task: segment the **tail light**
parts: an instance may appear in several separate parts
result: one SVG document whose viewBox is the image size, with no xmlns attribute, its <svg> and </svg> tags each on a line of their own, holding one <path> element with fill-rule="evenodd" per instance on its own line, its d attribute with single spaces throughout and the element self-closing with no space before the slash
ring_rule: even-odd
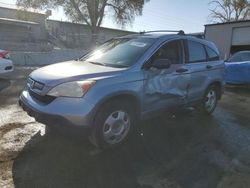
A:
<svg viewBox="0 0 250 188">
<path fill-rule="evenodd" d="M 0 58 L 9 59 L 10 58 L 9 53 L 10 52 L 4 51 L 0 51 Z"/>
</svg>

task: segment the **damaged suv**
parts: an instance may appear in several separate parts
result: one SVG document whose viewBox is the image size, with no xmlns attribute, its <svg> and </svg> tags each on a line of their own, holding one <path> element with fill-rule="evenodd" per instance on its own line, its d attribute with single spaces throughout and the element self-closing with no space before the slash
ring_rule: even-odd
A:
<svg viewBox="0 0 250 188">
<path fill-rule="evenodd" d="M 102 148 L 107 148 L 116 146 L 124 142 L 128 137 L 135 125 L 135 121 L 158 115 L 166 110 L 186 106 L 193 106 L 198 107 L 204 114 L 211 114 L 214 110 L 218 101 L 223 93 L 224 81 L 224 62 L 219 60 L 219 52 L 215 45 L 211 42 L 186 35 L 182 32 L 175 34 L 169 34 L 162 32 L 145 32 L 138 34 L 116 38 L 106 42 L 95 50 L 90 52 L 78 60 L 60 63 L 41 68 L 31 73 L 28 79 L 27 84 L 20 97 L 20 104 L 29 115 L 33 117 L 38 121 L 50 126 L 56 124 L 60 127 L 68 126 L 75 127 L 83 127 L 88 128 L 90 141 L 95 145 Z"/>
</svg>

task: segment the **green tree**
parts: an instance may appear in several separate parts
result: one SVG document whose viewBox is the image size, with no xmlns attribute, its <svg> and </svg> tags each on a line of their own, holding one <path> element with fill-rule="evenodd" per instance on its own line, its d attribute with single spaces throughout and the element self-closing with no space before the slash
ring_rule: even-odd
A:
<svg viewBox="0 0 250 188">
<path fill-rule="evenodd" d="M 32 8 L 42 10 L 47 9 L 51 9 L 59 7 L 63 7 L 65 13 L 68 18 L 74 22 L 87 24 L 91 31 L 93 38 L 97 34 L 98 30 L 102 23 L 105 16 L 109 14 L 113 16 L 115 22 L 123 26 L 129 23 L 132 23 L 136 15 L 142 15 L 142 11 L 145 4 L 148 0 L 16 0 L 17 6 L 25 8 Z"/>
<path fill-rule="evenodd" d="M 213 7 L 209 10 L 211 11 L 210 17 L 212 20 L 213 21 L 228 22 L 233 21 L 245 20 L 250 19 L 250 4 L 248 0 L 212 0 L 209 4 Z"/>
</svg>

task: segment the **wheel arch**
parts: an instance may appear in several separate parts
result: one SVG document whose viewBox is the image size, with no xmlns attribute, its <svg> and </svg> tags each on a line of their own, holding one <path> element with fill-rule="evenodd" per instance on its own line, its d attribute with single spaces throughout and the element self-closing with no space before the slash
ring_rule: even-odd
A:
<svg viewBox="0 0 250 188">
<path fill-rule="evenodd" d="M 121 93 L 116 93 L 108 96 L 103 99 L 97 104 L 96 109 L 95 115 L 101 107 L 102 106 L 108 103 L 116 100 L 117 101 L 123 101 L 128 102 L 132 104 L 132 108 L 135 109 L 135 114 L 137 118 L 140 114 L 141 108 L 139 97 L 134 94 L 130 92 L 123 92 Z"/>
<path fill-rule="evenodd" d="M 218 92 L 219 96 L 218 95 L 218 99 L 222 99 L 221 98 L 223 91 L 223 84 L 219 81 L 214 81 L 210 83 L 207 88 L 212 87 L 210 86 L 214 86 Z"/>
</svg>

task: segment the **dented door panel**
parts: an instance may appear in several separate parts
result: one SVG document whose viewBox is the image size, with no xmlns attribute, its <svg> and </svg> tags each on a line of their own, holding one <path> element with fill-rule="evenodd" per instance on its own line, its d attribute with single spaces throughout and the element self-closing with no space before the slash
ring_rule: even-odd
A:
<svg viewBox="0 0 250 188">
<path fill-rule="evenodd" d="M 173 106 L 184 104 L 187 100 L 189 93 L 190 76 L 189 71 L 182 73 L 178 73 L 175 71 L 181 68 L 188 70 L 188 66 L 183 64 L 174 64 L 168 69 L 164 70 L 160 70 L 153 68 L 143 72 L 145 77 L 144 84 L 144 111 L 153 111 L 172 107 Z"/>
</svg>

